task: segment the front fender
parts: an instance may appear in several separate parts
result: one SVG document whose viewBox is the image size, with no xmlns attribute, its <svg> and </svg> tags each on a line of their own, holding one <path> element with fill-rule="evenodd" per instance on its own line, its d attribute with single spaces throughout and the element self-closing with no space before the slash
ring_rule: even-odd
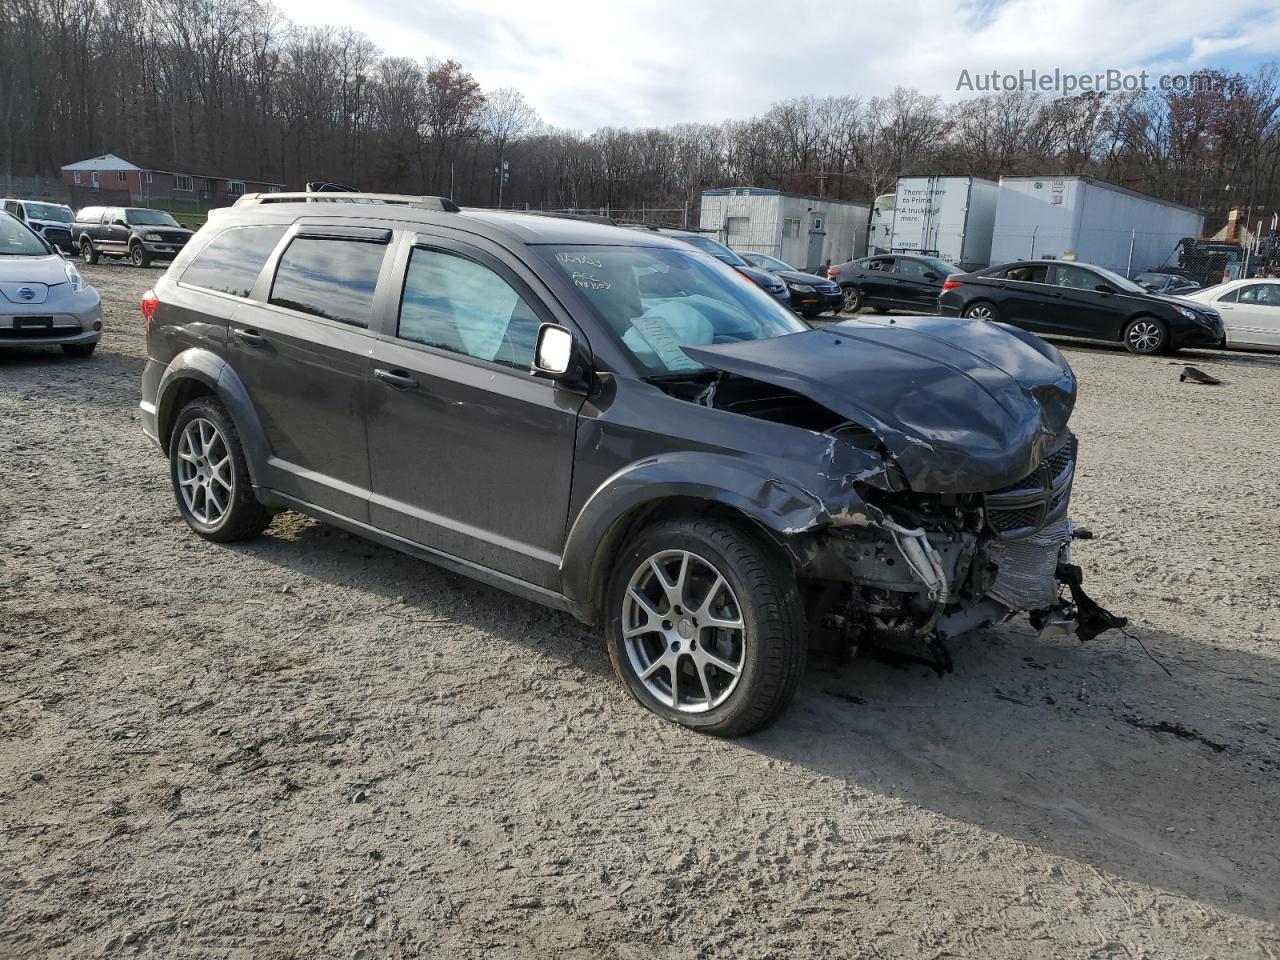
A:
<svg viewBox="0 0 1280 960">
<path fill-rule="evenodd" d="M 856 473 L 827 474 L 815 469 L 803 482 L 771 474 L 761 468 L 760 460 L 743 455 L 684 450 L 640 461 L 614 473 L 593 493 L 575 519 L 567 538 L 561 566 L 562 589 L 568 597 L 588 609 L 593 609 L 609 554 L 619 546 L 616 538 L 623 521 L 648 506 L 678 497 L 729 507 L 781 539 L 833 524 L 875 523 L 880 514 L 854 491 L 852 481 L 883 469 L 878 459 L 868 454 L 864 469 Z"/>
<path fill-rule="evenodd" d="M 263 428 L 243 383 L 227 361 L 208 349 L 195 347 L 178 354 L 167 367 L 157 388 L 156 423 L 161 445 L 167 451 L 172 425 L 190 393 L 183 387 L 196 380 L 223 403 L 236 427 L 246 458 L 252 482 L 259 486 L 267 474 L 267 464 L 270 451 Z"/>
</svg>

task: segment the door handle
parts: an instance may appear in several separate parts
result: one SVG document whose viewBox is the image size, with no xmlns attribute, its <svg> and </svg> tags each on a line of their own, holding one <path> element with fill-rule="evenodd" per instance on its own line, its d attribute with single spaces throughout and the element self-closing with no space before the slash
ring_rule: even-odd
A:
<svg viewBox="0 0 1280 960">
<path fill-rule="evenodd" d="M 417 389 L 419 385 L 416 379 L 399 370 L 390 370 L 382 368 L 375 368 L 374 373 L 376 378 L 397 389 L 404 390 Z"/>
<path fill-rule="evenodd" d="M 260 346 L 266 343 L 266 339 L 254 330 L 248 329 L 235 328 L 232 333 L 237 339 L 246 344 L 254 346 Z"/>
</svg>

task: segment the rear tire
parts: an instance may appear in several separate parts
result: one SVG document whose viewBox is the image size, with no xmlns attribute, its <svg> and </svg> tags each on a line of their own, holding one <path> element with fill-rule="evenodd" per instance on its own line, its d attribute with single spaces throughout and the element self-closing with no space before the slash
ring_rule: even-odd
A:
<svg viewBox="0 0 1280 960">
<path fill-rule="evenodd" d="M 1124 330 L 1123 339 L 1124 345 L 1129 352 L 1140 355 L 1157 355 L 1168 351 L 1169 337 L 1166 325 L 1156 317 L 1148 316 L 1139 316 L 1130 321 Z"/>
<path fill-rule="evenodd" d="M 99 255 L 97 249 L 89 238 L 82 238 L 80 246 L 80 252 L 83 262 L 89 265 L 96 265 L 99 259 Z"/>
<path fill-rule="evenodd" d="M 234 424 L 221 403 L 213 397 L 203 396 L 189 402 L 177 416 L 169 441 L 172 489 L 180 512 L 189 527 L 201 537 L 216 542 L 233 542 L 258 536 L 269 524 L 273 515 L 255 498 L 244 452 Z"/>
<path fill-rule="evenodd" d="M 97 345 L 96 341 L 92 343 L 74 343 L 62 344 L 61 348 L 64 353 L 70 356 L 79 357 L 88 357 L 92 355 Z"/>
<path fill-rule="evenodd" d="M 706 733 L 728 738 L 748 734 L 772 724 L 793 698 L 806 664 L 807 644 L 802 609 L 792 573 L 777 553 L 743 528 L 719 519 L 676 519 L 647 528 L 618 554 L 610 580 L 605 610 L 609 654 L 616 674 L 636 700 L 663 718 Z"/>
<path fill-rule="evenodd" d="M 962 314 L 963 318 L 993 322 L 1000 322 L 1000 317 L 999 309 L 992 303 L 987 301 L 976 301 L 965 308 Z"/>
<path fill-rule="evenodd" d="M 145 249 L 141 243 L 135 243 L 130 251 L 130 259 L 133 265 L 137 267 L 144 268 L 150 266 L 151 262 L 151 258 L 149 253 Z"/>
</svg>

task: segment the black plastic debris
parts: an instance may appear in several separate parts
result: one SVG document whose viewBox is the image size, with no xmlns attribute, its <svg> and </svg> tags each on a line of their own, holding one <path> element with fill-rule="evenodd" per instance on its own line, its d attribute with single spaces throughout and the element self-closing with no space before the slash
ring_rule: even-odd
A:
<svg viewBox="0 0 1280 960">
<path fill-rule="evenodd" d="M 1179 377 L 1180 382 L 1190 381 L 1194 383 L 1209 385 L 1217 385 L 1221 383 L 1219 379 L 1196 368 L 1191 366 L 1185 366 Z"/>
</svg>

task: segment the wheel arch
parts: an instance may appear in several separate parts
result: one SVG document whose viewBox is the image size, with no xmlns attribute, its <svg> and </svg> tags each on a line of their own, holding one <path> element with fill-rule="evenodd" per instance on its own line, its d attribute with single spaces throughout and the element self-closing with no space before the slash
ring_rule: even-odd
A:
<svg viewBox="0 0 1280 960">
<path fill-rule="evenodd" d="M 779 552 L 794 570 L 794 558 L 784 545 L 788 538 L 820 522 L 826 510 L 818 499 L 806 491 L 777 479 L 764 480 L 731 462 L 731 458 L 707 454 L 703 460 L 676 454 L 667 460 L 652 460 L 616 473 L 589 498 L 569 530 L 561 566 L 562 591 L 581 608 L 589 622 L 597 621 L 614 558 L 624 543 L 653 523 L 678 517 L 714 516 L 742 525 Z"/>
<path fill-rule="evenodd" d="M 156 413 L 156 432 L 163 449 L 169 454 L 173 424 L 182 408 L 199 396 L 213 396 L 222 403 L 234 423 L 242 444 L 251 479 L 255 486 L 261 484 L 266 473 L 269 448 L 262 426 L 243 383 L 227 361 L 211 351 L 203 348 L 191 348 L 176 356 L 163 375 L 157 390 Z"/>
</svg>

